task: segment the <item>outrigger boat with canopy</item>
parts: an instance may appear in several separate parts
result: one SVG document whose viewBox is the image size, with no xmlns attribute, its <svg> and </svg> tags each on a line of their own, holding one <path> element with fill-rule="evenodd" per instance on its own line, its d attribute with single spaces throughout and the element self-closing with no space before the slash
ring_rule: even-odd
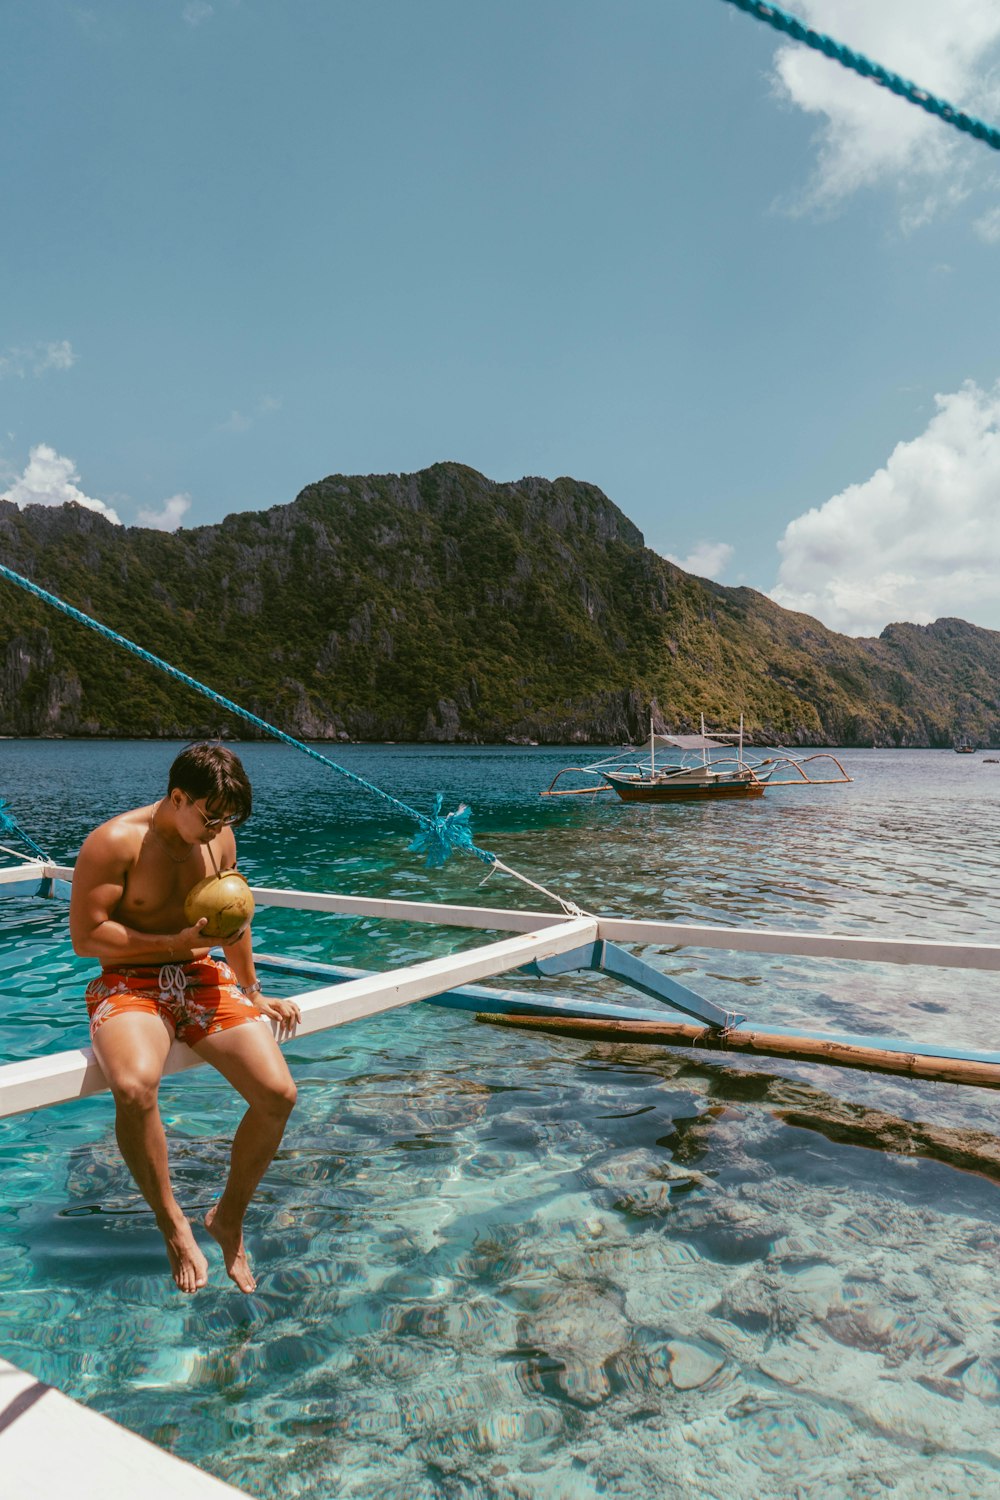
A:
<svg viewBox="0 0 1000 1500">
<path fill-rule="evenodd" d="M 649 743 L 644 747 L 626 747 L 611 756 L 584 766 L 567 767 L 559 772 L 541 796 L 572 796 L 614 791 L 622 801 L 661 802 L 760 797 L 769 786 L 810 785 L 845 783 L 851 780 L 835 755 L 822 751 L 800 758 L 785 750 L 750 757 L 744 746 L 744 721 L 741 713 L 738 731 L 706 734 L 703 715 L 700 734 L 656 734 L 651 717 Z M 823 760 L 832 762 L 839 774 L 818 778 L 805 769 L 810 763 Z M 583 775 L 592 778 L 588 784 L 558 787 L 561 778 Z"/>
</svg>

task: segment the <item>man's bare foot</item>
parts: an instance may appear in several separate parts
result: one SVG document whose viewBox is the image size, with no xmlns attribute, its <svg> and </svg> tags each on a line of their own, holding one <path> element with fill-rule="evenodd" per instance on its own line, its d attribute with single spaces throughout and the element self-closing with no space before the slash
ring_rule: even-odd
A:
<svg viewBox="0 0 1000 1500">
<path fill-rule="evenodd" d="M 205 1215 L 204 1223 L 207 1230 L 222 1248 L 227 1273 L 242 1292 L 249 1293 L 256 1289 L 256 1280 L 251 1270 L 245 1249 L 241 1225 L 236 1226 L 235 1230 L 217 1221 L 218 1205 L 214 1205 Z"/>
<path fill-rule="evenodd" d="M 208 1277 L 208 1264 L 206 1258 L 198 1246 L 188 1221 L 184 1219 L 179 1223 L 161 1227 L 173 1276 L 178 1289 L 185 1294 L 191 1294 L 206 1285 Z"/>
</svg>

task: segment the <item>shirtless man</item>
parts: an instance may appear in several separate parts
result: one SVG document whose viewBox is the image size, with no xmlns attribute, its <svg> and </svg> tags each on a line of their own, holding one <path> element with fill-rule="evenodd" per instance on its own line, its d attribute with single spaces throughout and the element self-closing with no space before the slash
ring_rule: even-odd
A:
<svg viewBox="0 0 1000 1500">
<path fill-rule="evenodd" d="M 174 1279 L 181 1292 L 192 1293 L 206 1284 L 209 1266 L 172 1191 L 165 1135 L 158 1108 L 158 1087 L 167 1055 L 176 1035 L 220 1071 L 249 1104 L 233 1140 L 229 1176 L 221 1197 L 204 1218 L 205 1227 L 221 1247 L 228 1275 L 248 1294 L 257 1286 L 243 1244 L 243 1218 L 253 1193 L 277 1149 L 296 1096 L 295 1086 L 268 1021 L 275 1023 L 278 1034 L 290 1032 L 300 1017 L 294 1001 L 265 998 L 256 979 L 249 928 L 223 945 L 225 964 L 209 958 L 211 944 L 200 935 L 206 919 L 189 926 L 182 910 L 187 892 L 208 874 L 236 866 L 234 828 L 250 817 L 251 787 L 238 757 L 222 745 L 201 742 L 184 749 L 171 766 L 166 795 L 154 804 L 117 815 L 93 831 L 83 843 L 75 868 L 70 909 L 71 936 L 76 954 L 100 960 L 103 973 L 86 990 L 93 1047 L 116 1101 L 116 1133 L 121 1152 L 163 1235 Z"/>
</svg>

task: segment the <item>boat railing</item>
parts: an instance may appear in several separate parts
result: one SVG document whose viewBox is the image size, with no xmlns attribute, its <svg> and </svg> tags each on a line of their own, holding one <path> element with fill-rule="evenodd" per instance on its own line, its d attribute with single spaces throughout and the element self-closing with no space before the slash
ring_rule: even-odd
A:
<svg viewBox="0 0 1000 1500">
<path fill-rule="evenodd" d="M 821 785 L 850 783 L 853 779 L 848 774 L 837 757 L 829 752 L 818 752 L 800 759 L 792 755 L 769 757 L 757 764 L 754 768 L 760 779 L 765 780 L 768 786 L 793 785 Z M 810 763 L 821 760 L 832 761 L 840 774 L 836 776 L 816 777 L 807 773 L 803 768 Z M 775 774 L 781 770 L 793 771 L 799 773 L 786 779 L 775 779 Z M 770 766 L 771 771 L 765 770 Z"/>
<path fill-rule="evenodd" d="M 571 766 L 561 769 L 553 779 L 548 788 L 539 793 L 542 797 L 553 796 L 593 795 L 614 790 L 603 777 L 603 773 L 592 766 L 582 767 Z M 557 788 L 557 784 L 562 777 L 573 774 L 594 776 L 595 784 L 591 786 Z M 624 774 L 628 773 L 629 767 L 624 767 Z M 640 769 L 637 764 L 633 769 L 637 771 Z"/>
<path fill-rule="evenodd" d="M 747 772 L 753 772 L 754 768 L 736 756 L 719 756 L 704 762 L 689 755 L 679 762 L 670 762 L 654 767 L 656 779 L 667 778 L 699 771 L 725 775 L 729 776 Z M 648 775 L 648 765 L 643 771 Z"/>
<path fill-rule="evenodd" d="M 257 905 L 468 927 L 519 934 L 473 949 L 314 990 L 300 998 L 301 1020 L 295 1035 L 306 1035 L 440 994 L 451 989 L 553 957 L 597 939 L 597 918 L 479 908 L 458 908 L 445 905 L 341 896 L 335 894 L 253 887 Z M 108 1084 L 90 1047 L 0 1065 L 0 1117 L 64 1102 L 105 1090 Z M 0 872 L 0 888 L 12 894 L 33 883 L 40 894 L 52 894 L 73 877 L 71 867 L 36 863 Z M 174 1041 L 163 1072 L 172 1074 L 200 1065 L 201 1060 L 185 1044 Z"/>
<path fill-rule="evenodd" d="M 322 987 L 298 996 L 302 1019 L 295 1033 L 299 1037 L 372 1016 L 530 965 L 538 972 L 560 972 L 589 965 L 577 961 L 581 954 L 599 955 L 602 944 L 688 948 L 1000 972 L 1000 945 L 993 944 L 826 934 L 806 931 L 705 926 L 682 921 L 514 910 L 253 886 L 256 905 L 515 934 L 471 949 Z M 49 1106 L 106 1090 L 107 1085 L 92 1050 L 83 1048 L 0 1065 L 0 1117 Z M 14 894 L 31 887 L 40 894 L 64 894 L 73 869 L 52 863 L 35 862 L 0 871 L 0 890 Z M 202 1064 L 185 1044 L 174 1041 L 164 1072 L 176 1073 Z M 688 1045 L 719 1045 L 729 1033 L 703 1025 Z M 905 1047 L 917 1053 L 931 1045 L 906 1042 Z M 626 978 L 629 954 L 620 954 L 626 965 L 613 971 Z M 943 1047 L 936 1055 L 958 1056 L 957 1049 Z M 1000 1083 L 999 1065 L 988 1076 Z"/>
</svg>

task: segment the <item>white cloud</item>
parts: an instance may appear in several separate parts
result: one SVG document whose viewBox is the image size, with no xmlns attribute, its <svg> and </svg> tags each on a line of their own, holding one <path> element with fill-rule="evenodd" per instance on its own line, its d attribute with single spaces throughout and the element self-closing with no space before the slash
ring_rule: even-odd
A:
<svg viewBox="0 0 1000 1500">
<path fill-rule="evenodd" d="M 183 20 L 191 27 L 197 27 L 210 19 L 214 13 L 214 7 L 205 0 L 189 0 L 181 12 Z"/>
<path fill-rule="evenodd" d="M 729 544 L 722 542 L 708 542 L 702 541 L 695 545 L 686 558 L 681 558 L 669 553 L 663 554 L 667 560 L 689 573 L 718 581 L 730 562 L 734 553 L 734 548 Z"/>
<path fill-rule="evenodd" d="M 181 492 L 168 498 L 158 512 L 147 509 L 140 509 L 137 516 L 137 524 L 144 527 L 165 531 L 172 531 L 177 529 L 192 503 L 190 495 Z"/>
<path fill-rule="evenodd" d="M 0 352 L 0 378 L 11 376 L 23 379 L 27 376 L 39 376 L 51 370 L 64 371 L 72 367 L 77 358 L 68 339 L 54 342 L 37 341 L 27 346 L 11 346 Z"/>
<path fill-rule="evenodd" d="M 973 227 L 982 239 L 990 244 L 1000 244 L 1000 205 L 988 211 L 975 221 Z"/>
<path fill-rule="evenodd" d="M 937 412 L 921 435 L 898 444 L 882 469 L 790 522 L 778 547 L 782 559 L 771 597 L 784 607 L 813 615 L 837 631 L 853 635 L 876 635 L 889 622 L 903 620 L 924 625 L 941 616 L 956 616 L 989 628 L 1000 629 L 1000 385 L 988 392 L 969 381 L 957 392 L 936 396 Z"/>
<path fill-rule="evenodd" d="M 236 434 L 245 433 L 261 418 L 270 416 L 281 410 L 282 402 L 280 398 L 265 395 L 260 397 L 249 413 L 234 409 L 226 420 L 219 424 L 219 431 Z"/>
<path fill-rule="evenodd" d="M 782 43 L 775 55 L 775 85 L 779 96 L 820 119 L 817 168 L 800 206 L 808 208 L 832 208 L 861 187 L 891 181 L 909 201 L 903 216 L 904 227 L 913 229 L 937 213 L 941 206 L 960 200 L 969 190 L 974 161 L 981 161 L 984 148 L 970 137 L 963 138 L 943 122 L 800 43 Z M 1000 6 L 991 0 L 849 0 L 799 0 L 794 9 L 801 18 L 888 69 L 970 113 L 993 116 L 1000 99 L 991 67 L 1000 38 Z"/>
<path fill-rule="evenodd" d="M 73 459 L 59 455 L 49 444 L 38 444 L 30 450 L 29 460 L 23 474 L 15 480 L 0 498 L 13 502 L 22 508 L 30 504 L 55 505 L 72 502 L 99 513 L 115 524 L 122 524 L 115 510 L 100 500 L 87 496 L 78 486 L 79 476 Z"/>
<path fill-rule="evenodd" d="M 252 423 L 252 419 L 240 411 L 234 409 L 228 418 L 218 426 L 220 431 L 232 433 L 242 433 L 248 431 Z"/>
</svg>

